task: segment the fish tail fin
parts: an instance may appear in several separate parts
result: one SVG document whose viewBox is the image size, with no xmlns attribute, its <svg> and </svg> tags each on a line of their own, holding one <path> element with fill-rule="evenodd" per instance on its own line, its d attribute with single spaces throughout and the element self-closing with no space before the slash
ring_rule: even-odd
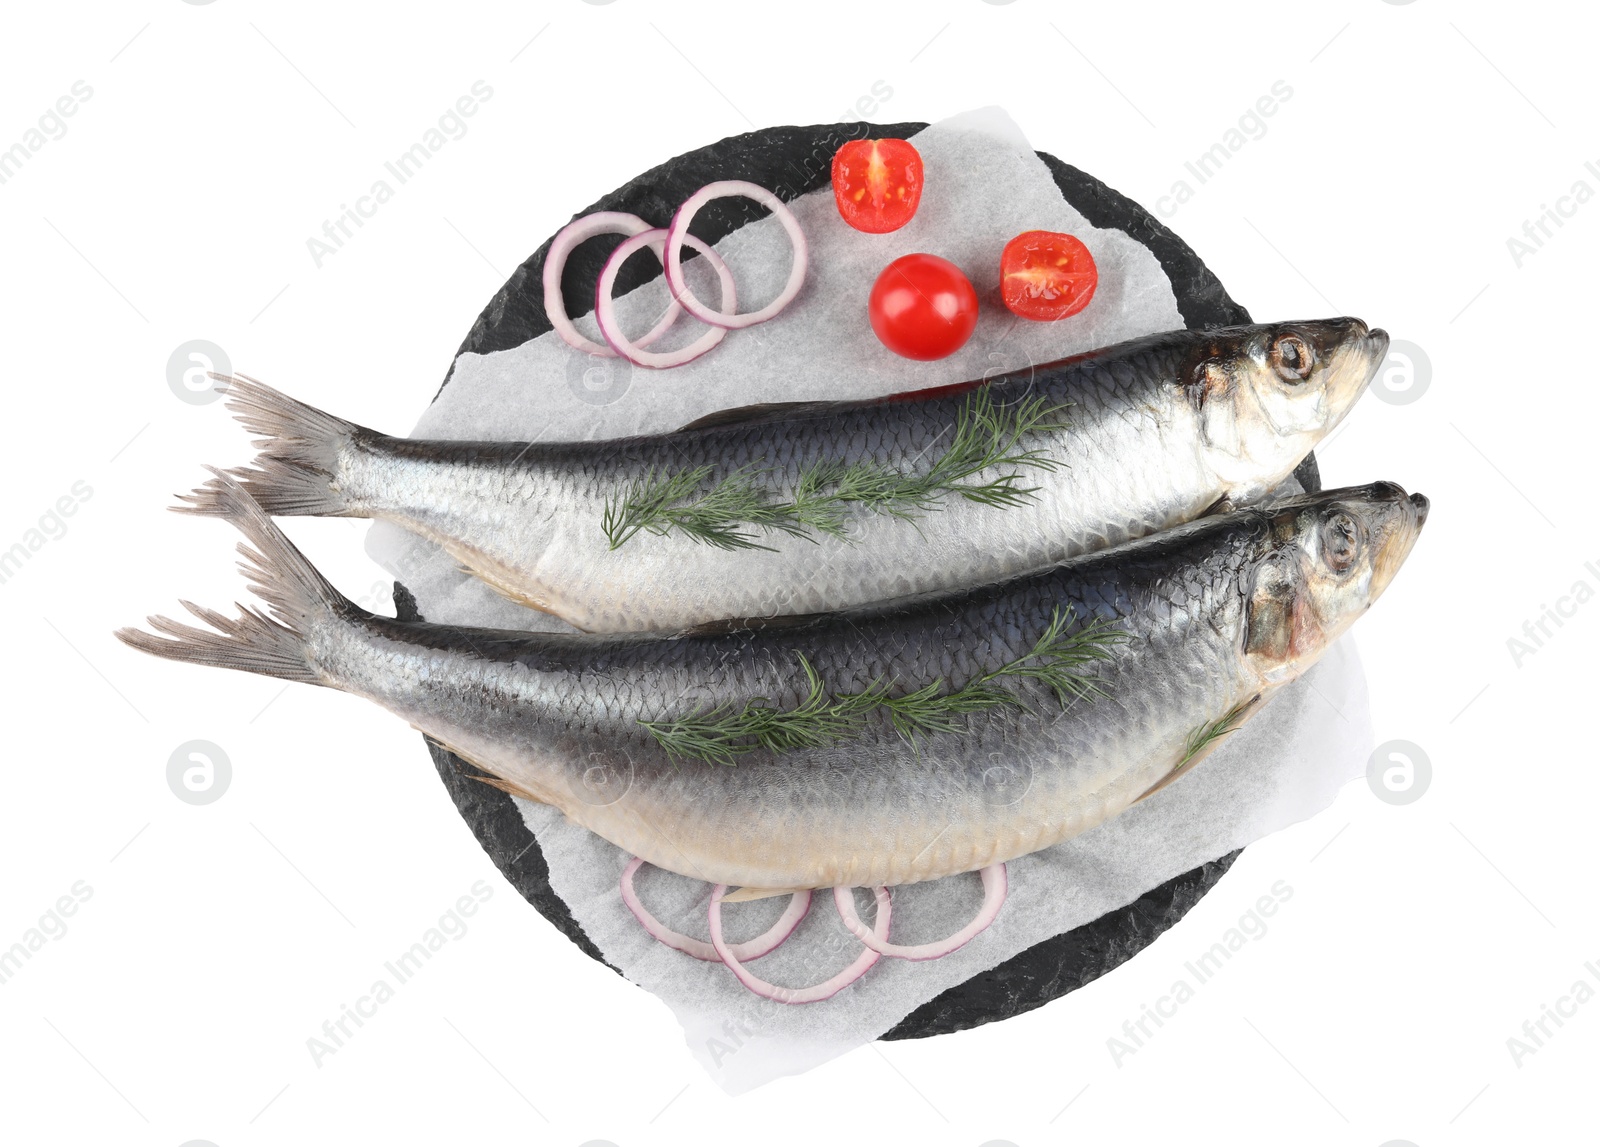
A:
<svg viewBox="0 0 1600 1147">
<path fill-rule="evenodd" d="M 229 472 L 264 511 L 275 516 L 365 516 L 351 506 L 339 489 L 340 460 L 356 440 L 373 441 L 383 436 L 292 398 L 247 376 L 212 375 L 239 422 L 259 438 L 254 442 L 260 452 L 252 466 L 237 468 Z M 211 481 L 179 500 L 186 504 L 173 507 L 178 512 L 217 516 L 224 513 L 217 481 Z"/>
<path fill-rule="evenodd" d="M 147 619 L 152 633 L 133 628 L 119 629 L 114 636 L 131 647 L 159 657 L 196 664 L 244 671 L 309 684 L 328 684 L 308 658 L 307 637 L 315 626 L 337 616 L 352 619 L 371 616 L 349 601 L 320 574 L 252 499 L 245 488 L 222 471 L 214 471 L 215 512 L 243 532 L 248 542 L 237 547 L 244 560 L 239 566 L 267 610 L 239 605 L 240 615 L 236 618 L 184 601 L 184 608 L 216 631 L 204 630 L 157 615 Z"/>
</svg>

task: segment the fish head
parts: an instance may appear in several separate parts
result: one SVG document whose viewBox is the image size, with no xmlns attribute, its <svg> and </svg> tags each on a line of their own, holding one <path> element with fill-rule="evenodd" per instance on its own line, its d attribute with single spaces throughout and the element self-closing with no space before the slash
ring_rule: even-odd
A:
<svg viewBox="0 0 1600 1147">
<path fill-rule="evenodd" d="M 1206 462 L 1227 487 L 1227 496 L 1239 503 L 1256 501 L 1285 478 L 1344 417 L 1379 369 L 1388 351 L 1389 335 L 1380 329 L 1369 329 L 1362 320 L 1346 317 L 1221 330 L 1202 348 L 1187 373 L 1186 394 L 1198 413 Z"/>
<path fill-rule="evenodd" d="M 1267 683 L 1280 683 L 1301 675 L 1383 593 L 1410 552 L 1428 515 L 1429 503 L 1421 494 L 1409 495 L 1395 483 L 1379 482 L 1367 486 L 1346 488 L 1290 498 L 1261 512 L 1268 518 L 1261 549 L 1247 584 L 1245 655 Z"/>
</svg>

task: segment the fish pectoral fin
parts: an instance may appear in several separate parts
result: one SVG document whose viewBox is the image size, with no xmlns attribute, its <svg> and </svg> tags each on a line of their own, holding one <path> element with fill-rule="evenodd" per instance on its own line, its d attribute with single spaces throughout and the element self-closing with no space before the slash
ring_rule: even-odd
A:
<svg viewBox="0 0 1600 1147">
<path fill-rule="evenodd" d="M 734 903 L 757 900 L 779 896 L 786 896 L 807 890 L 794 888 L 780 888 L 776 889 L 743 887 L 726 894 L 722 898 L 722 903 Z"/>
<path fill-rule="evenodd" d="M 674 637 L 713 637 L 737 633 L 789 629 L 817 623 L 822 620 L 837 615 L 830 613 L 789 614 L 766 617 L 724 619 L 698 623 L 676 631 Z"/>
<path fill-rule="evenodd" d="M 1132 803 L 1136 804 L 1151 796 L 1188 772 L 1189 767 L 1207 754 L 1203 752 L 1195 758 L 1181 763 L 1138 796 Z"/>
<path fill-rule="evenodd" d="M 1222 718 L 1226 725 L 1223 729 L 1213 732 L 1205 744 L 1185 757 L 1171 770 L 1131 802 L 1136 804 L 1156 793 L 1182 776 L 1187 774 L 1260 709 L 1270 695 L 1271 690 L 1264 690 Z"/>
<path fill-rule="evenodd" d="M 1234 512 L 1237 508 L 1230 495 L 1225 494 L 1201 513 L 1200 517 L 1205 517 L 1222 515 Z"/>
<path fill-rule="evenodd" d="M 538 596 L 501 565 L 470 548 L 447 540 L 440 540 L 441 548 L 458 563 L 459 572 L 485 584 L 497 594 L 521 606 L 555 617 L 581 631 L 585 631 L 568 617 L 547 597 Z"/>
<path fill-rule="evenodd" d="M 810 401 L 788 401 L 755 404 L 718 411 L 705 415 L 677 428 L 678 433 L 695 430 L 739 424 L 772 421 L 794 416 L 809 409 L 828 410 L 835 408 L 836 404 Z"/>
<path fill-rule="evenodd" d="M 484 760 L 428 731 L 413 724 L 413 728 L 422 733 L 427 739 L 480 771 L 481 775 L 476 775 L 471 778 L 496 788 L 510 795 L 538 803 L 553 803 L 543 796 L 497 774 L 496 770 Z"/>
<path fill-rule="evenodd" d="M 518 797 L 534 803 L 552 803 L 545 798 L 513 782 L 491 774 L 477 775 L 472 778 L 504 792 L 514 797 Z"/>
</svg>

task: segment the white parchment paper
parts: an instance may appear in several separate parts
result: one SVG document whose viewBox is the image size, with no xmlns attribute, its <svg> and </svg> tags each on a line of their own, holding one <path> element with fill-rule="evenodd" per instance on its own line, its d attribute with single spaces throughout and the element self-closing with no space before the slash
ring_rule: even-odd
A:
<svg viewBox="0 0 1600 1147">
<path fill-rule="evenodd" d="M 885 236 L 862 236 L 840 222 L 827 187 L 790 204 L 810 242 L 811 269 L 799 299 L 774 321 L 729 335 L 716 350 L 689 365 L 660 373 L 575 353 L 551 333 L 509 351 L 459 356 L 451 383 L 418 422 L 414 435 L 444 439 L 579 440 L 668 430 L 709 412 L 757 402 L 874 396 L 991 375 L 1183 325 L 1170 284 L 1153 255 L 1121 231 L 1092 228 L 1065 200 L 1015 124 L 998 109 L 984 109 L 934 125 L 914 137 L 927 171 L 920 212 L 906 228 Z M 628 856 L 546 806 L 518 803 L 548 862 L 552 886 L 610 963 L 673 1007 L 694 1057 L 731 1094 L 816 1065 L 880 1036 L 919 1004 L 1035 944 L 1126 904 L 1164 881 L 1321 810 L 1364 766 L 1373 741 L 1360 662 L 1347 636 L 1307 677 L 1289 687 L 1191 774 L 1112 821 L 1070 842 L 1010 863 L 1010 895 L 997 923 L 953 956 L 926 963 L 881 959 L 868 975 L 828 1002 L 794 1007 L 763 1000 L 742 989 L 724 967 L 692 960 L 649 939 L 622 903 L 616 883 Z M 866 297 L 879 269 L 915 250 L 939 254 L 962 266 L 986 303 L 971 341 L 958 354 L 931 364 L 899 359 L 880 346 L 866 321 Z M 1086 243 L 1100 268 L 1099 288 L 1089 307 L 1069 322 L 1050 324 L 1015 320 L 996 302 L 999 252 L 1011 237 L 1028 228 L 1071 232 Z M 383 522 L 369 533 L 368 552 L 410 588 L 429 621 L 546 630 L 566 629 L 559 621 L 508 602 L 459 570 L 435 548 Z M 770 981 L 802 986 L 828 977 L 858 952 L 825 892 L 793 938 L 753 968 Z M 975 875 L 897 889 L 893 937 L 902 944 L 937 939 L 966 923 L 982 898 Z M 789 241 L 770 218 L 741 229 L 717 245 L 739 283 L 742 310 L 775 296 L 788 272 Z M 668 926 L 704 938 L 709 886 L 648 868 L 637 881 L 641 894 Z M 666 303 L 665 283 L 658 279 L 618 301 L 631 330 L 645 330 Z M 782 900 L 728 907 L 724 918 L 731 939 L 754 935 L 778 916 Z M 577 325 L 596 338 L 589 318 Z"/>
</svg>

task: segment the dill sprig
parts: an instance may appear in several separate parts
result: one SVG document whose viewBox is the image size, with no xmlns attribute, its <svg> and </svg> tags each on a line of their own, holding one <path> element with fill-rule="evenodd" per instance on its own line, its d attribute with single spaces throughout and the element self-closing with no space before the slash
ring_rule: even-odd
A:
<svg viewBox="0 0 1600 1147">
<path fill-rule="evenodd" d="M 651 471 L 606 505 L 602 526 L 613 550 L 643 531 L 662 536 L 675 530 L 700 542 L 725 549 L 771 548 L 760 543 L 758 531 L 779 532 L 815 541 L 819 534 L 844 538 L 852 506 L 909 520 L 936 510 L 945 497 L 954 496 L 997 508 L 1011 508 L 1032 500 L 1039 487 L 1025 485 L 1021 468 L 1056 469 L 1060 464 L 1039 447 L 1023 448 L 1028 435 L 1062 429 L 1064 405 L 1052 405 L 1038 395 L 1002 406 L 984 388 L 967 396 L 954 425 L 950 441 L 924 474 L 907 473 L 870 461 L 847 463 L 822 459 L 803 468 L 791 498 L 785 501 L 760 484 L 765 470 L 747 465 L 724 476 L 702 491 L 714 468 L 704 465 L 676 473 Z M 985 471 L 1007 467 L 1018 468 L 980 482 L 971 481 Z"/>
<path fill-rule="evenodd" d="M 1174 768 L 1174 773 L 1214 747 L 1216 743 L 1239 728 L 1248 711 L 1258 698 L 1253 697 L 1232 707 L 1221 717 L 1198 728 L 1187 740 L 1185 754 Z"/>
<path fill-rule="evenodd" d="M 1006 684 L 1030 680 L 1044 684 L 1063 707 L 1103 692 L 1100 683 L 1086 671 L 1095 662 L 1110 659 L 1112 647 L 1129 636 L 1099 620 L 1068 634 L 1073 612 L 1056 608 L 1044 632 L 1028 652 L 998 668 L 975 676 L 960 689 L 946 691 L 942 677 L 909 691 L 898 692 L 895 680 L 876 679 L 858 693 L 831 694 L 813 665 L 803 654 L 796 654 L 806 679 L 806 697 L 792 709 L 775 708 L 763 696 L 736 706 L 729 704 L 674 720 L 640 722 L 670 756 L 731 765 L 738 756 L 760 749 L 778 753 L 799 749 L 818 748 L 862 736 L 874 714 L 881 711 L 898 734 L 912 743 L 918 735 L 959 732 L 968 715 L 1003 706 L 1028 712 L 1028 705 Z"/>
</svg>

